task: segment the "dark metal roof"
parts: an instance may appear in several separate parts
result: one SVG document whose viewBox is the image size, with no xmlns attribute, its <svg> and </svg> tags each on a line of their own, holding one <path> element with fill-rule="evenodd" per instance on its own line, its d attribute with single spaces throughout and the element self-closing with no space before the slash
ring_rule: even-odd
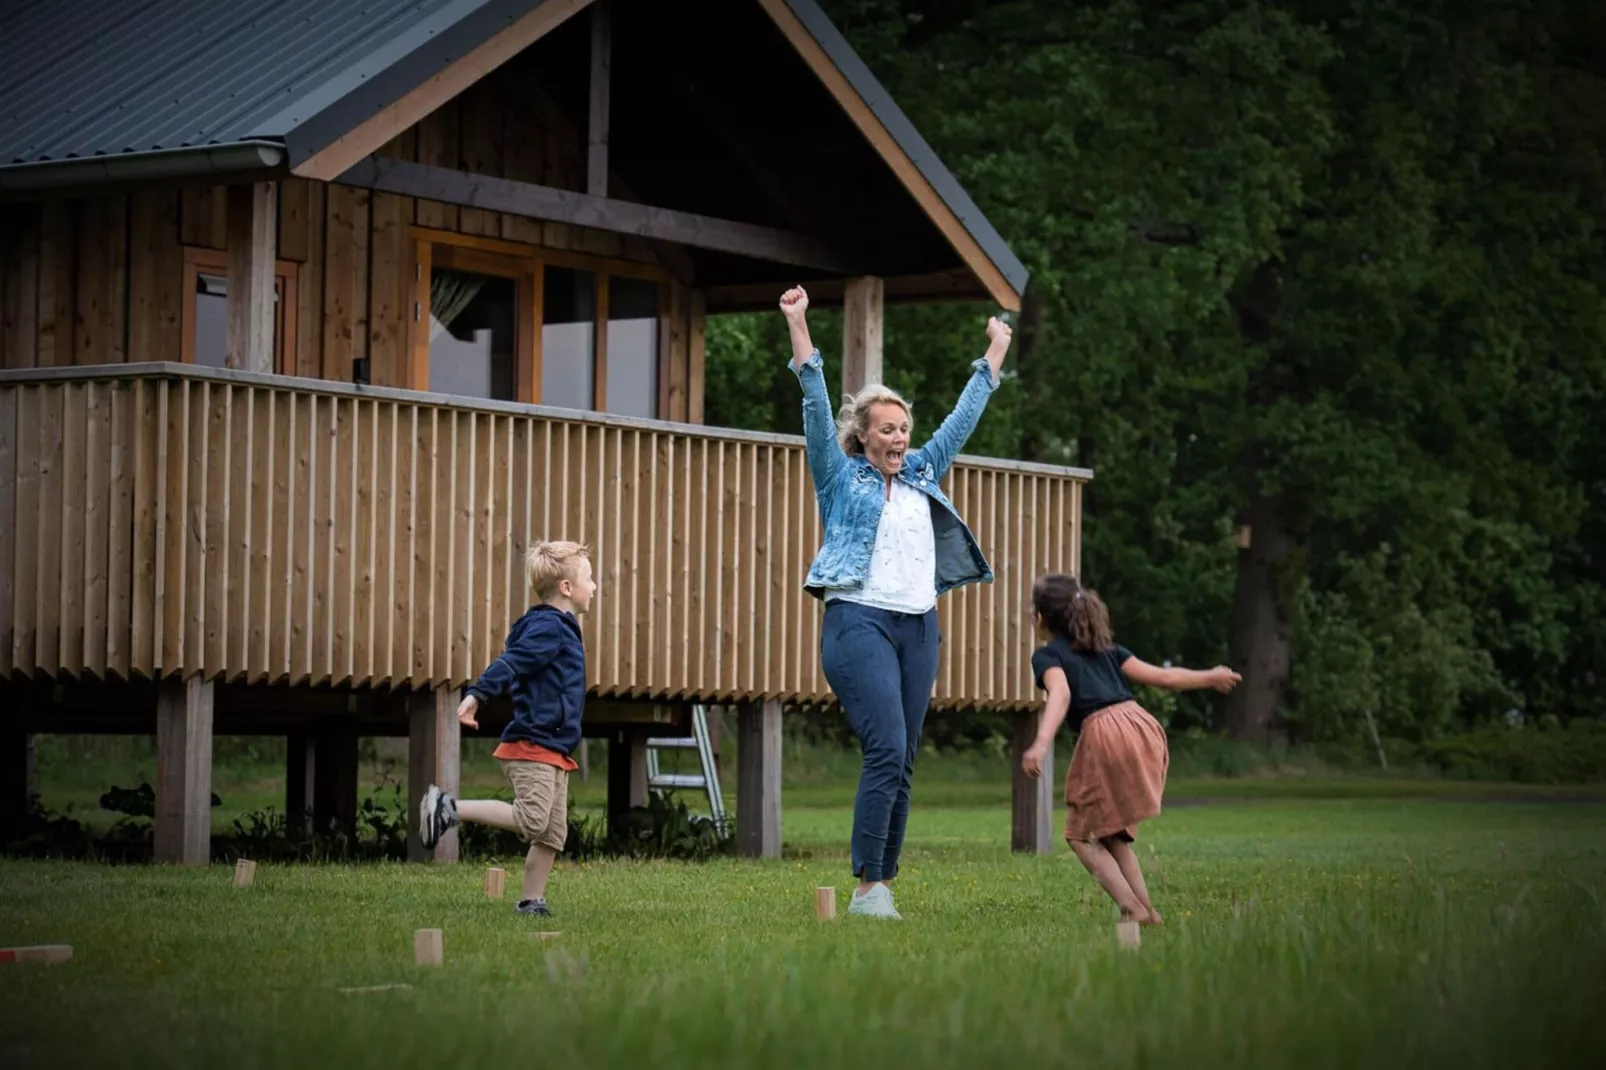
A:
<svg viewBox="0 0 1606 1070">
<path fill-rule="evenodd" d="M 253 146 L 281 146 L 285 164 L 296 166 L 548 0 L 84 0 L 8 0 L 0 4 L 0 188 L 66 161 L 97 161 L 132 176 L 135 162 L 208 150 L 212 172 L 269 165 L 282 157 L 243 151 Z M 789 186 L 819 187 L 828 230 L 832 218 L 845 219 L 854 200 L 879 208 L 860 230 L 875 236 L 887 269 L 933 270 L 951 266 L 952 251 L 915 206 L 891 212 L 898 182 L 857 133 L 844 124 L 832 162 L 860 161 L 846 173 L 824 182 L 788 149 L 779 173 Z M 754 62 L 769 62 L 783 82 L 805 77 L 799 55 L 777 35 L 755 0 L 687 0 L 668 9 L 660 0 L 629 0 L 618 15 L 671 37 L 684 30 L 678 57 L 642 57 L 637 64 L 678 63 L 655 87 L 670 94 L 669 78 L 687 74 L 717 86 L 725 69 L 756 92 L 765 75 L 745 68 L 740 53 L 705 54 L 723 33 L 757 34 L 790 55 L 771 53 L 753 37 Z M 1016 293 L 1024 292 L 1028 272 L 814 0 L 783 1 Z M 676 206 L 691 208 L 699 197 L 720 195 L 708 211 L 725 217 L 749 179 L 737 169 L 722 183 L 697 168 L 665 158 L 643 162 L 641 186 L 669 183 L 683 170 L 689 189 L 664 189 Z M 548 35 L 545 66 L 584 63 L 588 50 L 579 25 Z M 746 151 L 762 150 L 763 126 L 737 122 Z M 720 86 L 732 114 L 741 112 L 741 86 Z M 616 98 L 621 134 L 629 125 L 626 101 Z M 629 159 L 630 142 L 623 138 L 616 151 L 621 165 Z M 644 129 L 632 141 L 641 147 L 652 141 Z M 715 154 L 713 142 L 701 142 L 700 155 Z M 689 148 L 683 136 L 674 152 Z"/>
<path fill-rule="evenodd" d="M 15 0 L 0 6 L 0 167 L 256 141 L 295 142 L 303 130 L 317 140 L 333 126 L 350 128 L 541 2 L 537 0 L 234 0 L 200 3 L 195 0 Z"/>
</svg>

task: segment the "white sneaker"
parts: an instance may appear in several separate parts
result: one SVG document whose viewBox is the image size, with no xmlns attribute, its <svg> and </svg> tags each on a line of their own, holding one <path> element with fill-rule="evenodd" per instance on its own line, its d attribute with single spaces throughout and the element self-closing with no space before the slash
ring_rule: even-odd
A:
<svg viewBox="0 0 1606 1070">
<path fill-rule="evenodd" d="M 885 885 L 878 883 L 873 885 L 868 892 L 861 894 L 855 890 L 851 898 L 849 913 L 881 918 L 897 919 L 901 920 L 901 915 L 895 910 L 891 890 Z"/>
</svg>

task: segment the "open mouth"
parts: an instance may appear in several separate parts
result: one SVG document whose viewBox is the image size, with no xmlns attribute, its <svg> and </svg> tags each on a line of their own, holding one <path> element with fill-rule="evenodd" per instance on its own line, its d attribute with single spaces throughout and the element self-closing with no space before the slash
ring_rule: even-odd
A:
<svg viewBox="0 0 1606 1070">
<path fill-rule="evenodd" d="M 901 465 L 904 457 L 904 451 L 900 449 L 888 450 L 886 455 L 889 462 L 895 465 Z"/>
</svg>

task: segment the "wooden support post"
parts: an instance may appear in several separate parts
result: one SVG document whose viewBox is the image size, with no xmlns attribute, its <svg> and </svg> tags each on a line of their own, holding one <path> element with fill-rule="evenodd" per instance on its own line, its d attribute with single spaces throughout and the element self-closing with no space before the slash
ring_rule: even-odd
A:
<svg viewBox="0 0 1606 1070">
<path fill-rule="evenodd" d="M 843 393 L 853 394 L 870 382 L 883 382 L 883 331 L 884 285 L 882 278 L 866 276 L 853 279 L 846 284 L 843 300 Z"/>
<path fill-rule="evenodd" d="M 1011 846 L 1014 851 L 1050 855 L 1053 848 L 1054 750 L 1052 740 L 1044 758 L 1042 775 L 1035 779 L 1026 775 L 1021 766 L 1022 758 L 1035 740 L 1041 721 L 1041 711 L 1016 713 L 1011 752 L 1013 784 Z"/>
<path fill-rule="evenodd" d="M 313 828 L 314 800 L 312 790 L 315 780 L 315 749 L 308 731 L 298 731 L 287 736 L 286 753 L 286 786 L 285 809 L 287 827 L 306 832 Z"/>
<path fill-rule="evenodd" d="M 154 857 L 157 862 L 196 865 L 207 865 L 210 856 L 212 755 L 214 710 L 214 684 L 193 677 L 182 681 L 163 681 L 158 689 L 157 707 Z"/>
<path fill-rule="evenodd" d="M 647 805 L 646 746 L 649 729 L 633 727 L 616 728 L 609 733 L 608 744 L 607 819 L 610 836 L 616 831 L 627 810 Z"/>
<path fill-rule="evenodd" d="M 590 196 L 604 198 L 608 197 L 609 153 L 609 123 L 611 80 L 611 12 L 608 0 L 595 0 L 591 5 L 591 50 L 587 174 L 587 191 Z"/>
<path fill-rule="evenodd" d="M 350 836 L 355 835 L 358 786 L 359 740 L 355 721 L 343 717 L 320 720 L 314 740 L 315 752 L 314 765 L 313 800 L 314 825 L 319 832 L 328 832 L 332 826 Z"/>
<path fill-rule="evenodd" d="M 31 754 L 28 735 L 20 723 L 13 722 L 0 727 L 0 842 L 6 842 L 21 835 L 26 823 L 27 808 L 32 788 L 29 765 Z"/>
<path fill-rule="evenodd" d="M 420 929 L 415 931 L 415 964 L 422 966 L 443 966 L 443 931 L 439 929 Z"/>
<path fill-rule="evenodd" d="M 739 854 L 755 857 L 779 857 L 781 852 L 781 704 L 777 699 L 743 704 L 738 709 L 737 777 L 738 781 L 737 814 L 737 846 Z"/>
<path fill-rule="evenodd" d="M 277 184 L 271 181 L 227 187 L 227 309 L 226 366 L 233 369 L 271 373 L 274 368 L 275 280 L 277 216 Z"/>
<path fill-rule="evenodd" d="M 458 697 L 454 690 L 442 689 L 412 692 L 409 701 L 409 831 L 408 842 L 409 858 L 414 861 L 458 862 L 460 855 L 458 829 L 451 829 L 445 833 L 432 851 L 425 851 L 420 840 L 418 804 L 431 783 L 455 795 L 460 789 L 460 728 L 456 716 Z"/>
</svg>

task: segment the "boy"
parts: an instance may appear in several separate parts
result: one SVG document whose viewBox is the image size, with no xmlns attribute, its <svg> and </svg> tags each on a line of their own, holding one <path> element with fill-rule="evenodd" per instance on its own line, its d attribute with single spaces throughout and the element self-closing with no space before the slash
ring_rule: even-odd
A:
<svg viewBox="0 0 1606 1070">
<path fill-rule="evenodd" d="M 431 784 L 420 804 L 420 834 L 425 848 L 432 848 L 444 832 L 466 820 L 516 832 L 529 846 L 518 913 L 550 916 L 544 892 L 554 860 L 565 844 L 567 828 L 567 774 L 578 766 L 571 756 L 580 739 L 586 680 L 585 654 L 577 614 L 587 611 L 596 588 L 586 547 L 574 542 L 543 542 L 529 549 L 525 569 L 537 601 L 511 628 L 504 651 L 469 689 L 456 714 L 463 725 L 477 729 L 476 711 L 483 702 L 511 691 L 514 713 L 495 752 L 513 789 L 515 802 L 458 800 Z"/>
</svg>

